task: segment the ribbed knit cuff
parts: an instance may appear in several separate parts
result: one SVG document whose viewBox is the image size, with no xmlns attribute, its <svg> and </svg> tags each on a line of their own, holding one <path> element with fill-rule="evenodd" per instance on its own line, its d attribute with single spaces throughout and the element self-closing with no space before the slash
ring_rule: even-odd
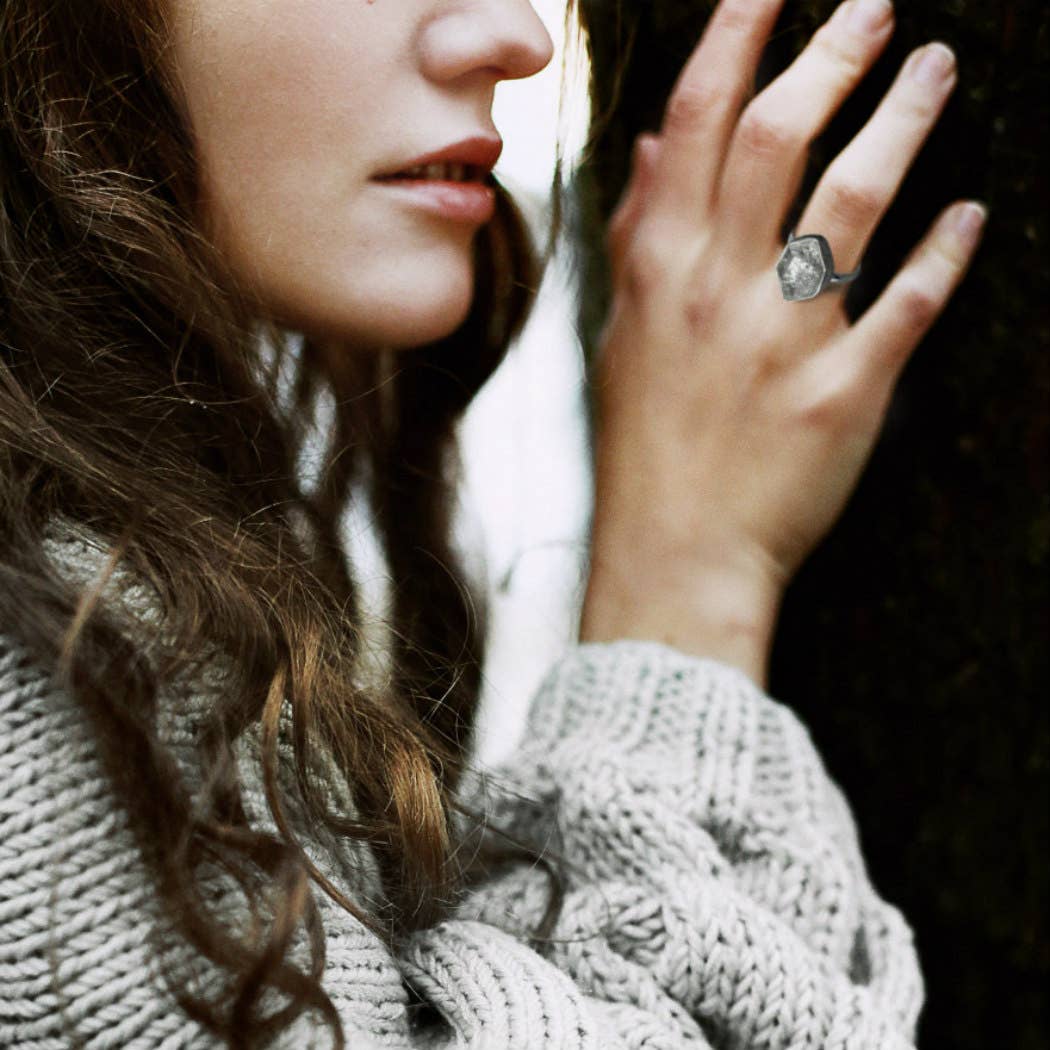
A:
<svg viewBox="0 0 1050 1050">
<path fill-rule="evenodd" d="M 564 653 L 552 666 L 536 691 L 527 721 L 529 741 L 547 740 L 553 743 L 582 731 L 593 730 L 606 742 L 629 748 L 646 747 L 655 737 L 664 743 L 667 730 L 691 721 L 698 707 L 741 710 L 774 703 L 741 669 L 720 661 L 688 654 L 663 643 L 646 640 L 625 639 L 608 642 L 578 643 Z"/>
<path fill-rule="evenodd" d="M 548 756 L 560 755 L 559 761 L 591 762 L 599 752 L 615 763 L 618 754 L 636 770 L 649 769 L 648 779 L 682 795 L 686 813 L 729 814 L 756 807 L 787 813 L 821 811 L 819 819 L 841 830 L 852 846 L 856 837 L 851 818 L 837 810 L 837 788 L 832 785 L 808 730 L 791 708 L 767 695 L 741 669 L 714 659 L 699 657 L 655 641 L 628 639 L 575 645 L 554 663 L 535 693 L 527 719 L 520 757 L 544 767 Z"/>
</svg>

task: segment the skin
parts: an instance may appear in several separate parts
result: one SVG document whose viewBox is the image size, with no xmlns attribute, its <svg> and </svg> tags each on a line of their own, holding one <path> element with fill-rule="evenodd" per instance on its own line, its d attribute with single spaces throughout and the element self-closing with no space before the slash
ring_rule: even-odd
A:
<svg viewBox="0 0 1050 1050">
<path fill-rule="evenodd" d="M 783 0 L 721 0 L 674 87 L 659 134 L 639 137 L 633 174 L 607 232 L 616 292 L 600 345 L 597 391 L 602 423 L 598 447 L 591 570 L 581 618 L 581 641 L 647 638 L 736 664 L 763 687 L 778 607 L 789 580 L 841 514 L 874 447 L 899 373 L 960 282 L 977 244 L 979 230 L 963 231 L 956 223 L 972 206 L 961 200 L 943 211 L 869 309 L 850 325 L 840 292 L 801 302 L 784 301 L 774 267 L 784 246 L 781 231 L 804 174 L 807 149 L 886 46 L 894 27 L 889 4 L 875 24 L 858 27 L 849 17 L 860 0 L 846 0 L 787 69 L 749 102 L 759 60 Z M 827 169 L 801 213 L 795 232 L 826 235 L 839 272 L 852 271 L 956 84 L 956 70 L 929 81 L 912 75 L 924 46 L 911 54 L 874 113 Z"/>
<path fill-rule="evenodd" d="M 498 82 L 532 76 L 550 63 L 554 43 L 527 0 L 313 0 L 289 4 L 281 0 L 174 0 L 171 14 L 175 63 L 183 94 L 180 104 L 199 147 L 202 185 L 201 220 L 267 313 L 289 329 L 366 348 L 394 349 L 427 343 L 453 332 L 467 317 L 474 284 L 472 242 L 481 226 L 457 222 L 402 204 L 369 177 L 475 133 L 499 137 L 490 114 Z"/>
<path fill-rule="evenodd" d="M 837 291 L 803 302 L 784 301 L 775 270 L 786 216 L 804 175 L 808 149 L 887 44 L 894 25 L 890 7 L 865 26 L 852 20 L 863 0 L 846 0 L 787 69 L 751 99 L 759 61 L 784 0 L 721 0 L 671 92 L 659 134 L 638 137 L 630 182 L 607 230 L 614 298 L 601 338 L 595 376 L 599 413 L 590 571 L 580 624 L 580 641 L 646 638 L 735 664 L 763 686 L 777 611 L 788 581 L 841 514 L 875 445 L 898 375 L 960 282 L 976 249 L 978 229 L 959 226 L 967 202 L 946 207 L 866 314 L 850 324 Z M 477 230 L 393 205 L 368 177 L 468 134 L 491 131 L 490 108 L 496 82 L 537 73 L 552 57 L 551 39 L 525 0 L 309 0 L 290 19 L 278 0 L 176 0 L 175 41 L 188 118 L 201 146 L 204 219 L 269 312 L 296 330 L 381 348 L 418 345 L 449 333 L 467 317 L 473 285 L 471 240 Z M 925 80 L 912 75 L 924 46 L 910 56 L 883 101 L 821 179 L 794 229 L 827 236 L 839 272 L 853 270 L 950 95 L 957 74 Z"/>
</svg>

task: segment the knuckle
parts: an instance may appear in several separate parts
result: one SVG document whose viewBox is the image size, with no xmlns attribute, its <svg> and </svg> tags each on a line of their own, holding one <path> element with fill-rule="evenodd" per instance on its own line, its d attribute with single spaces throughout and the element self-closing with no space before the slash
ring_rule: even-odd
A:
<svg viewBox="0 0 1050 1050">
<path fill-rule="evenodd" d="M 821 373 L 819 381 L 812 385 L 808 395 L 799 399 L 798 415 L 800 423 L 808 429 L 828 433 L 834 433 L 849 427 L 856 414 L 856 407 L 861 377 L 841 360 L 834 368 L 825 367 Z"/>
<path fill-rule="evenodd" d="M 799 405 L 797 416 L 799 424 L 808 430 L 824 433 L 836 432 L 845 421 L 844 400 L 838 393 L 824 388 Z"/>
<path fill-rule="evenodd" d="M 721 27 L 725 29 L 746 32 L 753 26 L 755 18 L 755 5 L 754 0 L 723 0 L 717 11 L 717 17 Z"/>
<path fill-rule="evenodd" d="M 942 232 L 934 238 L 931 245 L 932 253 L 942 267 L 946 268 L 950 279 L 959 271 L 965 268 L 968 262 L 968 256 L 956 238 Z"/>
<path fill-rule="evenodd" d="M 665 110 L 662 127 L 664 131 L 671 134 L 692 132 L 708 123 L 724 110 L 727 104 L 726 93 L 723 87 L 712 82 L 698 81 L 699 82 L 681 86 L 670 98 Z"/>
<path fill-rule="evenodd" d="M 909 126 L 922 132 L 927 131 L 933 127 L 939 112 L 938 105 L 927 97 L 921 95 L 914 97 L 902 92 L 902 96 L 894 100 L 893 107 L 903 126 Z"/>
<path fill-rule="evenodd" d="M 720 283 L 716 280 L 690 282 L 684 298 L 684 318 L 686 329 L 694 340 L 706 340 L 717 329 L 722 312 L 721 307 L 724 300 Z M 765 364 L 765 359 L 759 358 Z"/>
<path fill-rule="evenodd" d="M 904 326 L 910 331 L 924 331 L 932 322 L 940 309 L 940 298 L 919 275 L 902 276 L 896 297 L 897 309 Z"/>
<path fill-rule="evenodd" d="M 648 297 L 652 291 L 669 285 L 679 265 L 674 241 L 651 227 L 640 231 L 624 248 L 622 254 L 622 272 L 629 291 L 639 297 Z"/>
<path fill-rule="evenodd" d="M 847 227 L 868 225 L 878 218 L 884 208 L 885 194 L 881 187 L 863 183 L 856 179 L 840 178 L 831 180 L 826 189 L 828 205 L 836 221 Z"/>
<path fill-rule="evenodd" d="M 812 42 L 821 59 L 832 66 L 836 74 L 844 79 L 853 80 L 864 67 L 865 51 L 858 49 L 855 38 L 851 38 L 852 46 L 844 40 L 844 35 L 837 31 L 838 27 L 825 22 L 814 36 Z"/>
<path fill-rule="evenodd" d="M 910 76 L 902 76 L 898 82 L 894 84 L 890 98 L 890 102 L 894 109 L 904 120 L 923 126 L 931 124 L 935 119 L 941 108 L 943 97 L 937 93 L 916 82 L 915 78 Z"/>
<path fill-rule="evenodd" d="M 743 146 L 753 153 L 765 156 L 779 156 L 798 144 L 798 132 L 783 119 L 775 117 L 762 105 L 756 100 L 745 109 L 738 126 L 738 135 Z"/>
</svg>

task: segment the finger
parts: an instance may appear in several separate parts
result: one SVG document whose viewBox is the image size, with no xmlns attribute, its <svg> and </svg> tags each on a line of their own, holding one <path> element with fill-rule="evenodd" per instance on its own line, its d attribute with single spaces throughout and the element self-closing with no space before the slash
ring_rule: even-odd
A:
<svg viewBox="0 0 1050 1050">
<path fill-rule="evenodd" d="M 654 162 L 660 148 L 659 140 L 656 135 L 642 132 L 636 137 L 632 151 L 631 174 L 626 194 L 612 213 L 606 229 L 605 240 L 609 255 L 612 279 L 617 281 L 627 243 L 635 227 L 652 187 Z"/>
<path fill-rule="evenodd" d="M 847 354 L 859 356 L 858 367 L 890 383 L 894 382 L 914 349 L 939 315 L 969 266 L 981 236 L 983 215 L 978 202 L 965 201 L 956 203 L 944 210 L 878 298 L 844 334 L 841 345 Z"/>
<path fill-rule="evenodd" d="M 735 121 L 753 86 L 759 60 L 784 0 L 721 0 L 707 24 L 699 42 L 678 77 L 665 108 L 661 129 L 663 144 L 655 180 L 652 205 L 653 212 L 674 222 L 687 215 L 700 221 L 710 212 L 726 149 Z"/>
<path fill-rule="evenodd" d="M 861 259 L 875 227 L 892 202 L 905 175 L 941 113 L 956 80 L 954 57 L 947 46 L 937 42 L 915 50 L 904 64 L 893 85 L 870 119 L 823 174 L 795 228 L 797 236 L 814 231 L 828 238 L 837 271 L 852 271 Z M 945 52 L 951 60 L 947 73 L 925 80 L 923 58 Z"/>
<path fill-rule="evenodd" d="M 779 238 L 784 217 L 796 195 L 805 170 L 808 147 L 862 79 L 892 35 L 893 9 L 887 0 L 846 0 L 817 32 L 792 64 L 747 105 L 734 131 L 720 183 L 717 205 L 719 226 L 752 257 L 765 259 Z"/>
</svg>

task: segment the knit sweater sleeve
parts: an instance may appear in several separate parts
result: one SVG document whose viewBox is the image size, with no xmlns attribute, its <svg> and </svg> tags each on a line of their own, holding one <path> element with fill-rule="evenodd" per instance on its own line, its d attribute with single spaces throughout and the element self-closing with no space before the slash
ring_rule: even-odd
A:
<svg viewBox="0 0 1050 1050">
<path fill-rule="evenodd" d="M 504 868 L 473 889 L 447 921 L 413 935 L 397 957 L 319 890 L 315 893 L 327 936 L 323 982 L 354 1048 L 419 1050 L 675 1050 L 685 1047 L 837 1048 L 891 1050 L 912 1045 L 923 986 L 908 927 L 895 909 L 879 899 L 866 874 L 850 813 L 797 718 L 735 669 L 651 642 L 626 641 L 573 646 L 552 666 L 532 702 L 525 740 L 511 758 L 482 779 L 475 797 L 495 824 L 558 841 L 572 872 L 561 916 L 548 944 L 538 948 L 527 939 L 547 902 L 543 872 L 525 864 Z M 147 952 L 158 904 L 118 802 L 111 796 L 83 717 L 15 645 L 0 634 L 0 1046 L 28 1050 L 80 1045 L 90 1050 L 217 1047 L 216 1041 L 180 1011 L 161 983 Z M 309 1013 L 280 1046 L 300 1050 L 331 1046 L 328 1029 Z M 440 1023 L 424 1028 L 412 1019 L 411 992 L 430 1002 Z"/>
<path fill-rule="evenodd" d="M 880 898 L 866 870 L 850 808 L 823 764 L 804 725 L 788 707 L 770 698 L 741 670 L 648 640 L 576 644 L 552 667 L 532 702 L 522 745 L 482 784 L 477 796 L 495 824 L 552 844 L 568 860 L 571 873 L 561 918 L 541 952 L 574 982 L 609 1045 L 627 1048 L 732 1047 L 895 1050 L 913 1046 L 924 990 L 911 930 L 897 909 Z M 523 939 L 535 928 L 547 898 L 547 877 L 537 866 L 522 864 L 485 883 L 464 903 L 457 921 L 421 934 L 415 959 L 423 982 L 451 936 L 495 926 Z"/>
</svg>

